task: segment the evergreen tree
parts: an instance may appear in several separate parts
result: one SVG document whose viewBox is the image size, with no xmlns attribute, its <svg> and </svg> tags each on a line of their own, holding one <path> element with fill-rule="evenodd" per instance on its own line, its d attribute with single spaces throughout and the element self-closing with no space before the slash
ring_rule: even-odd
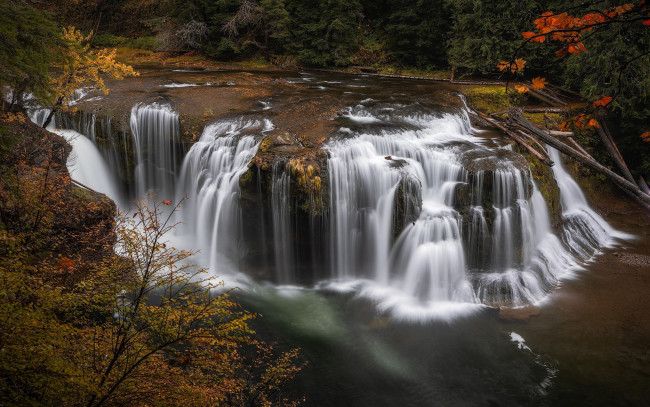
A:
<svg viewBox="0 0 650 407">
<path fill-rule="evenodd" d="M 447 67 L 447 55 L 446 44 L 451 24 L 451 18 L 448 11 L 447 6 L 443 0 L 419 0 L 415 2 L 403 0 L 393 0 L 388 3 L 389 12 L 385 11 L 383 20 L 386 34 L 389 39 L 389 46 L 401 63 L 424 68 Z"/>
<path fill-rule="evenodd" d="M 359 25 L 362 8 L 359 0 L 327 0 L 323 1 L 311 0 L 288 0 L 287 8 L 293 17 L 292 31 L 295 39 L 292 49 L 300 58 L 302 62 L 310 65 L 325 66 L 329 65 L 342 66 L 349 65 L 354 54 L 358 48 L 357 38 L 359 33 Z"/>
<path fill-rule="evenodd" d="M 262 0 L 261 4 L 264 14 L 264 41 L 265 47 L 268 52 L 281 53 L 284 51 L 291 41 L 291 32 L 290 34 L 291 19 L 289 13 L 286 8 L 284 0 Z"/>
<path fill-rule="evenodd" d="M 44 13 L 23 2 L 16 2 L 12 0 L 0 0 L 0 89 L 9 86 L 13 91 L 10 107 L 19 102 L 24 93 L 33 93 L 39 102 L 45 103 L 51 99 L 53 95 L 50 86 L 49 69 L 56 57 L 56 48 L 62 44 L 60 32 L 56 25 L 48 19 Z"/>
<path fill-rule="evenodd" d="M 533 20 L 543 11 L 539 1 L 533 0 L 524 0 L 517 2 L 507 2 L 496 0 L 447 0 L 453 21 L 451 36 L 448 42 L 449 50 L 449 63 L 454 68 L 460 68 L 471 72 L 484 74 L 496 72 L 496 67 L 499 62 L 513 54 L 522 42 L 521 33 L 530 29 Z M 533 55 L 525 54 L 529 66 L 535 66 L 541 69 L 548 67 L 544 60 L 554 59 L 549 57 L 553 54 L 542 47 L 538 47 Z"/>
</svg>

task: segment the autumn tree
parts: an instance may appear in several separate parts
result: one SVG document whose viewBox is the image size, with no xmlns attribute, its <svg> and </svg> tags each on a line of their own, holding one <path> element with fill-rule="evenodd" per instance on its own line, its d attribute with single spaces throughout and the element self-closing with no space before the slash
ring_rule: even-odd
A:
<svg viewBox="0 0 650 407">
<path fill-rule="evenodd" d="M 104 76 L 119 80 L 127 76 L 136 76 L 137 74 L 131 66 L 115 61 L 116 55 L 115 50 L 102 49 L 97 51 L 91 50 L 88 42 L 93 32 L 86 36 L 73 27 L 63 28 L 63 38 L 66 42 L 66 47 L 63 48 L 62 53 L 54 67 L 56 74 L 51 83 L 52 92 L 55 96 L 50 109 L 50 113 L 43 124 L 44 129 L 48 126 L 55 112 L 61 109 L 70 109 L 69 103 L 73 101 L 78 90 L 89 88 L 95 88 L 108 95 L 109 90 L 105 83 Z"/>
<path fill-rule="evenodd" d="M 502 70 L 521 71 L 516 61 L 524 61 L 516 56 L 529 44 L 551 44 L 556 50 L 556 63 L 565 69 L 564 82 L 566 86 L 580 92 L 589 103 L 582 112 L 573 116 L 572 120 L 560 126 L 565 130 L 571 125 L 579 130 L 589 127 L 601 137 L 604 148 L 628 180 L 635 183 L 632 172 L 642 177 L 638 182 L 642 190 L 648 190 L 645 180 L 650 174 L 650 148 L 638 141 L 650 141 L 650 129 L 646 126 L 650 119 L 650 70 L 650 9 L 644 0 L 636 2 L 626 3 L 598 1 L 558 11 L 546 11 L 533 21 L 535 30 L 522 32 L 523 41 L 509 62 L 504 61 L 498 65 Z M 542 78 L 536 78 L 530 86 L 537 89 L 544 88 L 546 81 Z M 519 84 L 517 91 L 526 93 L 530 87 Z M 619 134 L 616 144 L 613 134 Z M 612 134 L 609 130 L 611 125 L 614 129 Z"/>
</svg>

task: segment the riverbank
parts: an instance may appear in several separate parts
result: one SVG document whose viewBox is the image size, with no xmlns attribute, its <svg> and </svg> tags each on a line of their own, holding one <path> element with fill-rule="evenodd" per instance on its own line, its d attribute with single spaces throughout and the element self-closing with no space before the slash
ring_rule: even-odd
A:
<svg viewBox="0 0 650 407">
<path fill-rule="evenodd" d="M 650 216 L 628 197 L 615 197 L 610 194 L 601 194 L 591 201 L 614 228 L 634 236 L 631 240 L 620 242 L 619 247 L 607 248 L 573 278 L 561 282 L 539 306 L 521 309 L 518 321 L 504 320 L 504 325 L 517 331 L 525 340 L 530 349 L 553 365 L 558 370 L 549 397 L 553 406 L 641 406 L 650 403 L 650 298 Z"/>
</svg>

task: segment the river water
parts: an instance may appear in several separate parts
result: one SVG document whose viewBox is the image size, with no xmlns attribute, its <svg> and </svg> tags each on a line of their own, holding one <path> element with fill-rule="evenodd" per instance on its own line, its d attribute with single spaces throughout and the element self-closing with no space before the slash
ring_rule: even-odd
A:
<svg viewBox="0 0 650 407">
<path fill-rule="evenodd" d="M 589 206 L 582 192 L 562 165 L 559 153 L 552 151 L 554 176 L 561 191 L 562 219 L 555 227 L 537 184 L 525 162 L 500 135 L 473 127 L 461 96 L 434 83 L 325 74 L 276 74 L 273 79 L 293 87 L 260 100 L 260 110 L 229 113 L 211 120 L 195 143 L 184 147 L 180 140 L 180 120 L 173 94 L 156 101 L 135 103 L 130 112 L 130 140 L 96 143 L 99 127 L 106 138 L 108 125 L 89 115 L 55 124 L 74 147 L 70 167 L 74 178 L 108 195 L 125 209 L 136 198 L 152 191 L 162 196 L 188 197 L 177 218 L 184 223 L 173 238 L 177 244 L 202 251 L 195 260 L 226 280 L 228 285 L 242 287 L 241 302 L 262 316 L 254 324 L 261 335 L 280 342 L 280 347 L 300 347 L 308 364 L 289 391 L 306 395 L 308 406 L 546 405 L 642 405 L 649 400 L 647 323 L 634 320 L 625 330 L 617 325 L 594 337 L 624 313 L 588 313 L 590 302 L 618 300 L 602 293 L 586 300 L 584 284 L 596 278 L 617 279 L 603 275 L 601 257 L 609 260 L 625 246 L 646 253 L 638 227 L 622 223 L 611 225 Z M 302 218 L 296 217 L 296 182 L 287 157 L 279 158 L 271 169 L 268 206 L 258 210 L 269 214 L 269 222 L 260 224 L 259 239 L 253 239 L 244 232 L 247 214 L 240 204 L 240 181 L 266 138 L 283 127 L 283 100 L 321 98 L 324 91 L 336 95 L 339 103 L 329 120 L 328 140 L 320 147 L 326 154 L 328 211 L 318 218 L 319 226 L 306 232 L 312 244 L 311 271 L 300 261 Z M 220 73 L 200 73 L 159 75 L 155 78 L 175 81 L 157 85 L 169 88 L 207 87 Z M 265 250 L 267 272 L 251 274 L 245 258 L 255 249 Z M 631 331 L 634 335 L 623 356 L 616 352 L 616 334 L 623 342 Z M 129 160 L 136 162 L 129 177 L 123 177 Z M 641 253 L 640 269 L 632 272 L 642 274 L 646 255 Z M 576 320 L 566 316 L 575 311 L 586 318 Z M 641 367 L 625 369 L 632 360 Z M 578 307 L 571 298 L 582 298 Z"/>
</svg>

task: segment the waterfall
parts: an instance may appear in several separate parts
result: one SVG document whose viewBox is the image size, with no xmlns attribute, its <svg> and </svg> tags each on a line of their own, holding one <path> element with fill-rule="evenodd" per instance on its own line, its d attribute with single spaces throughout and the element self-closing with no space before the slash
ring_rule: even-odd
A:
<svg viewBox="0 0 650 407">
<path fill-rule="evenodd" d="M 414 297 L 427 301 L 453 301 L 474 302 L 474 296 L 466 276 L 466 269 L 460 229 L 461 217 L 452 207 L 455 186 L 464 181 L 465 172 L 457 161 L 453 147 L 446 147 L 444 143 L 452 139 L 454 134 L 463 134 L 465 123 L 449 115 L 442 117 L 404 117 L 405 122 L 420 125 L 418 130 L 360 132 L 354 138 L 333 143 L 329 147 L 330 155 L 329 166 L 330 178 L 332 273 L 338 279 L 361 278 L 370 279 L 381 285 L 391 285 Z M 393 223 L 396 194 L 401 184 L 414 185 L 420 186 L 421 209 L 413 222 L 408 224 L 403 231 L 395 230 Z M 359 109 L 345 116 L 364 124 L 383 120 L 368 110 Z M 397 241 L 393 242 L 393 234 L 399 234 Z"/>
<path fill-rule="evenodd" d="M 478 137 L 465 108 L 455 113 L 433 113 L 422 104 L 386 104 L 368 98 L 340 114 L 341 132 L 326 145 L 330 210 L 313 216 L 299 208 L 287 160 L 291 157 L 279 157 L 268 169 L 257 169 L 257 196 L 245 195 L 241 202 L 258 212 L 247 219 L 241 208 L 239 182 L 255 156 L 261 140 L 273 127 L 269 120 L 246 117 L 223 119 L 206 126 L 200 138 L 183 157 L 178 114 L 165 104 L 134 105 L 130 118 L 131 139 L 113 128 L 109 118 L 100 120 L 92 113 L 73 116 L 56 115 L 57 125 L 78 131 L 59 132 L 73 144 L 74 157 L 69 164 L 73 177 L 123 203 L 125 199 L 117 178 L 131 181 L 138 197 L 155 191 L 160 199 L 187 198 L 177 217 L 183 223 L 177 232 L 193 248 L 201 250 L 201 264 L 220 274 L 240 270 L 240 261 L 249 256 L 254 266 L 274 268 L 276 282 L 282 284 L 311 283 L 309 271 L 329 267 L 324 285 L 343 287 L 375 299 L 379 309 L 403 316 L 421 315 L 422 309 L 449 311 L 449 306 L 518 305 L 540 301 L 565 273 L 576 269 L 614 239 L 628 237 L 612 228 L 588 206 L 579 187 L 561 165 L 559 152 L 549 149 L 562 203 L 562 225 L 554 232 L 546 204 L 523 157 L 493 140 Z M 47 111 L 35 111 L 33 121 L 42 121 Z M 248 239 L 259 239 L 260 249 Z M 323 249 L 324 257 L 313 254 Z M 324 277 L 313 272 L 316 281 Z"/>
<path fill-rule="evenodd" d="M 630 236 L 615 230 L 598 214 L 590 208 L 583 193 L 577 184 L 563 167 L 560 154 L 557 150 L 551 147 L 547 147 L 551 158 L 555 164 L 552 168 L 561 193 L 562 216 L 564 224 L 561 235 L 562 239 L 571 251 L 577 256 L 583 259 L 588 259 L 600 248 L 609 244 L 612 238 L 630 238 Z"/>
<path fill-rule="evenodd" d="M 134 143 L 136 165 L 135 170 L 135 183 L 136 197 L 141 198 L 152 192 L 157 194 L 160 199 L 172 198 L 174 192 L 177 164 L 182 157 L 182 153 L 178 114 L 167 105 L 160 105 L 155 103 L 150 105 L 136 104 L 131 111 L 130 125 Z"/>
<path fill-rule="evenodd" d="M 487 147 L 488 143 L 475 136 L 466 114 L 405 114 L 359 105 L 343 113 L 344 132 L 351 135 L 329 144 L 330 197 L 331 207 L 331 275 L 335 280 L 352 281 L 360 279 L 372 285 L 386 288 L 373 290 L 381 307 L 399 313 L 402 306 L 412 311 L 414 298 L 424 307 L 431 303 L 471 303 L 520 305 L 541 300 L 564 274 L 576 268 L 608 240 L 613 231 L 599 216 L 589 209 L 579 188 L 557 163 L 554 169 L 561 192 L 565 223 L 559 238 L 553 233 L 546 204 L 525 163 L 510 161 L 517 154 L 506 148 Z M 407 186 L 418 185 L 422 204 L 415 218 L 401 223 L 394 218 L 406 217 L 405 205 L 398 204 Z M 478 152 L 485 169 L 468 172 L 460 158 L 467 152 Z M 389 123 L 397 129 L 378 127 L 377 123 Z M 466 191 L 467 198 L 456 196 L 459 189 Z M 399 295 L 411 301 L 396 300 Z"/>
<path fill-rule="evenodd" d="M 283 161 L 279 161 L 274 164 L 272 169 L 271 198 L 271 205 L 273 228 L 273 236 L 276 276 L 278 282 L 284 284 L 295 282 L 294 262 L 293 233 L 291 226 L 290 207 L 290 172 L 286 169 L 287 165 Z"/>
<path fill-rule="evenodd" d="M 72 179 L 99 192 L 103 193 L 113 200 L 119 206 L 124 204 L 125 200 L 118 181 L 117 177 L 93 142 L 82 134 L 73 130 L 65 130 L 57 129 L 57 125 L 56 120 L 52 120 L 47 129 L 62 137 L 71 145 L 72 149 L 67 161 L 67 167 Z M 41 126 L 49 114 L 50 109 L 35 109 L 30 115 L 33 122 Z"/>
<path fill-rule="evenodd" d="M 223 121 L 207 125 L 198 142 L 194 144 L 185 157 L 180 172 L 176 194 L 177 199 L 188 197 L 179 214 L 179 218 L 184 221 L 181 232 L 191 236 L 196 246 L 207 260 L 207 264 L 213 272 L 220 272 L 223 268 L 224 262 L 236 262 L 243 254 L 241 248 L 241 211 L 238 204 L 239 178 L 245 172 L 259 145 L 254 137 L 272 128 L 271 122 L 265 121 L 240 119 Z"/>
</svg>

